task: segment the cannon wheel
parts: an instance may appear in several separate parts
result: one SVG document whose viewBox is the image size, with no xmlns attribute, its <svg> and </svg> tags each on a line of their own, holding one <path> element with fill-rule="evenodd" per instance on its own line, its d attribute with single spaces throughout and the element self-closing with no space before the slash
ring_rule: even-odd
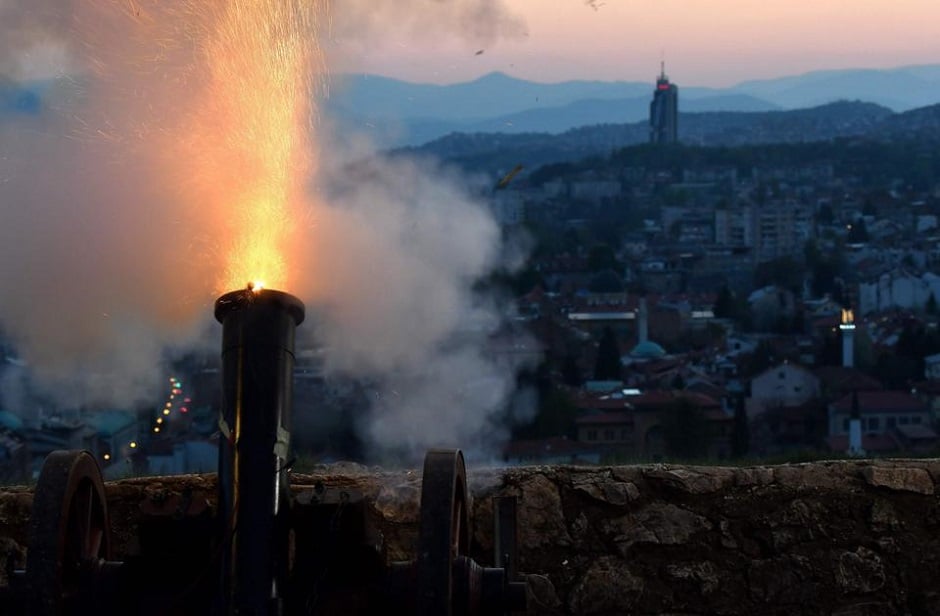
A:
<svg viewBox="0 0 940 616">
<path fill-rule="evenodd" d="M 465 464 L 462 453 L 458 450 L 431 450 L 426 454 L 422 482 L 417 567 L 417 614 L 448 616 L 452 614 L 454 589 L 453 564 L 458 555 L 467 555 L 469 544 L 469 522 Z"/>
<path fill-rule="evenodd" d="M 53 451 L 46 459 L 35 490 L 30 524 L 26 574 L 27 583 L 31 591 L 31 616 L 55 616 L 85 613 L 102 597 L 95 598 L 95 573 L 105 561 L 111 558 L 110 528 L 102 478 L 97 462 L 89 452 L 79 450 Z"/>
</svg>

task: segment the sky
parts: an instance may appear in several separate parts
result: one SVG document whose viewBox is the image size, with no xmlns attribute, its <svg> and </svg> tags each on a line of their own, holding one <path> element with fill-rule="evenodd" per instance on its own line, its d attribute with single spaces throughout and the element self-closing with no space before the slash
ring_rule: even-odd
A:
<svg viewBox="0 0 940 616">
<path fill-rule="evenodd" d="M 846 68 L 883 68 L 940 62 L 940 2 L 929 0 L 508 0 L 480 2 L 501 14 L 501 27 L 456 37 L 450 29 L 376 28 L 366 45 L 346 39 L 342 31 L 334 31 L 328 49 L 338 51 L 332 70 L 374 73 L 416 82 L 447 83 L 466 81 L 496 70 L 540 83 L 577 79 L 649 81 L 658 74 L 661 60 L 665 60 L 668 76 L 683 85 L 725 87 L 747 80 L 799 74 L 815 70 Z"/>
</svg>

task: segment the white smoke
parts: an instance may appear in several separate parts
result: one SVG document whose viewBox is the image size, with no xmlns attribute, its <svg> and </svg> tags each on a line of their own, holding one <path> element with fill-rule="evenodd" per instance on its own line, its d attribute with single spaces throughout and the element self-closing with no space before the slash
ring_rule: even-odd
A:
<svg viewBox="0 0 940 616">
<path fill-rule="evenodd" d="M 323 163 L 325 197 L 313 213 L 316 241 L 310 245 L 310 290 L 305 293 L 316 313 L 310 324 L 327 346 L 331 371 L 361 376 L 373 384 L 375 395 L 364 435 L 371 450 L 406 450 L 412 454 L 431 446 L 461 446 L 491 449 L 507 436 L 498 416 L 506 410 L 520 364 L 495 350 L 496 338 L 506 323 L 506 305 L 473 291 L 474 284 L 497 267 L 508 265 L 499 227 L 469 180 L 434 163 L 375 155 L 355 163 L 337 143 L 323 149 L 331 154 Z"/>
<path fill-rule="evenodd" d="M 488 45 L 498 40 L 523 36 L 527 29 L 524 21 L 501 0 L 352 0 L 332 3 L 331 31 L 335 39 L 354 48 L 361 48 L 385 40 L 402 36 L 413 41 L 436 41 L 457 38 L 472 46 Z"/>
<path fill-rule="evenodd" d="M 179 171 L 190 152 L 185 130 L 199 101 L 207 70 L 196 61 L 199 35 L 211 30 L 218 11 L 205 10 L 208 0 L 132 0 L 123 4 L 98 0 L 0 0 L 0 87 L 31 87 L 27 80 L 63 75 L 43 91 L 41 108 L 23 113 L 0 113 L 0 282 L 0 323 L 42 384 L 63 404 L 130 403 L 151 398 L 162 382 L 160 367 L 172 351 L 206 345 L 215 351 L 217 330 L 210 323 L 216 280 L 225 260 L 212 236 L 225 215 L 192 198 Z M 316 333 L 327 343 L 332 371 L 367 379 L 377 393 L 363 430 L 370 445 L 410 452 L 434 445 L 481 444 L 500 435 L 499 416 L 514 385 L 516 366 L 488 350 L 505 319 L 499 301 L 473 293 L 474 283 L 505 261 L 507 252 L 496 224 L 468 180 L 435 164 L 382 157 L 350 135 L 325 137 L 321 126 L 316 137 L 322 155 L 304 227 L 306 252 L 294 294 L 306 301 Z M 336 2 L 329 32 L 345 44 L 329 54 L 353 54 L 380 30 L 391 29 L 432 39 L 458 35 L 475 45 L 522 32 L 525 26 L 499 2 L 491 0 Z"/>
</svg>

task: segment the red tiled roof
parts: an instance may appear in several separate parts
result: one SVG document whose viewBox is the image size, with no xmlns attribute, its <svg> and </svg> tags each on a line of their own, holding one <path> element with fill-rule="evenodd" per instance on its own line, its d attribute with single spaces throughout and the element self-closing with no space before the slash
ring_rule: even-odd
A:
<svg viewBox="0 0 940 616">
<path fill-rule="evenodd" d="M 633 425 L 633 416 L 628 412 L 615 412 L 595 413 L 583 414 L 576 419 L 577 425 L 597 425 L 626 424 Z"/>
<path fill-rule="evenodd" d="M 917 393 L 934 394 L 940 393 L 940 380 L 934 379 L 932 380 L 919 381 L 912 384 L 912 388 L 916 389 Z"/>
<path fill-rule="evenodd" d="M 636 407 L 641 409 L 644 408 L 664 406 L 672 403 L 681 398 L 685 398 L 694 405 L 701 408 L 720 407 L 719 403 L 711 396 L 698 392 L 655 390 L 650 390 L 629 398 L 630 402 Z"/>
<path fill-rule="evenodd" d="M 710 421 L 729 422 L 734 420 L 733 416 L 720 409 L 707 409 L 702 413 L 706 419 Z"/>
<path fill-rule="evenodd" d="M 835 365 L 833 366 L 819 366 L 814 372 L 827 388 L 833 389 L 838 393 L 843 393 L 855 390 L 880 390 L 884 388 L 878 380 L 865 374 L 858 369 Z"/>
<path fill-rule="evenodd" d="M 623 397 L 615 398 L 596 396 L 581 395 L 575 401 L 575 406 L 580 409 L 615 410 L 632 409 L 630 402 L 633 397 Z"/>
<path fill-rule="evenodd" d="M 878 391 L 858 391 L 859 411 L 864 412 L 927 412 L 927 406 L 907 391 L 889 390 L 882 390 Z M 832 405 L 835 411 L 851 412 L 853 393 L 848 393 Z"/>
</svg>

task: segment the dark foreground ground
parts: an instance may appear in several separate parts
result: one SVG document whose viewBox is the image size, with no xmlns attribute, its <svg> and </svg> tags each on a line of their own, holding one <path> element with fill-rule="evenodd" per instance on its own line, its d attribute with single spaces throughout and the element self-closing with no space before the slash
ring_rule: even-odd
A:
<svg viewBox="0 0 940 616">
<path fill-rule="evenodd" d="M 492 495 L 514 495 L 519 498 L 519 570 L 529 575 L 530 614 L 765 614 L 910 615 L 940 614 L 940 502 L 937 495 L 940 460 L 925 460 L 844 461 L 767 467 L 695 467 L 664 465 L 609 467 L 533 467 L 469 470 L 473 528 L 472 556 L 489 563 L 492 546 Z M 383 534 L 388 561 L 413 559 L 417 534 L 421 480 L 419 471 L 390 472 L 349 465 L 319 467 L 314 474 L 292 476 L 292 488 L 301 494 L 316 484 L 359 493 Z M 206 496 L 211 510 L 214 505 L 215 475 L 126 479 L 105 484 L 116 553 L 122 559 L 141 551 L 138 523 L 143 511 L 186 491 Z M 0 488 L 0 557 L 23 567 L 32 497 L 28 487 Z M 5 584 L 5 567 L 0 567 L 0 585 Z"/>
</svg>

